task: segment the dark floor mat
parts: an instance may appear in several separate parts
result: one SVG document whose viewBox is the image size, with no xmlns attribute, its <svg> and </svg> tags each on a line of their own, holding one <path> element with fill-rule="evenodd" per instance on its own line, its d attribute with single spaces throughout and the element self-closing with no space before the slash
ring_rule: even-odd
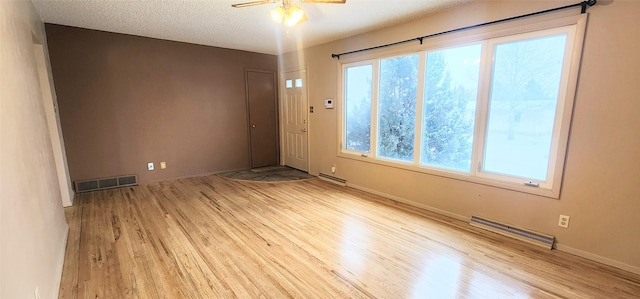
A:
<svg viewBox="0 0 640 299">
<path fill-rule="evenodd" d="M 236 171 L 219 174 L 221 176 L 233 179 L 241 180 L 254 181 L 276 182 L 279 181 L 289 181 L 306 179 L 315 178 L 315 177 L 305 172 L 285 166 L 270 166 L 255 169 Z"/>
</svg>

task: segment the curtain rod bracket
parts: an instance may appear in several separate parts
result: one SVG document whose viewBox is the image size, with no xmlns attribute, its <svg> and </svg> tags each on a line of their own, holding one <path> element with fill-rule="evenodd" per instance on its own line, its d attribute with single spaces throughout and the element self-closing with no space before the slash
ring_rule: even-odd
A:
<svg viewBox="0 0 640 299">
<path fill-rule="evenodd" d="M 421 46 L 423 43 L 423 41 L 424 37 L 418 37 L 417 39 L 420 43 Z"/>
<path fill-rule="evenodd" d="M 581 3 L 581 12 L 582 14 L 586 13 L 588 6 L 592 6 L 596 4 L 597 2 L 597 0 L 586 0 Z"/>
</svg>

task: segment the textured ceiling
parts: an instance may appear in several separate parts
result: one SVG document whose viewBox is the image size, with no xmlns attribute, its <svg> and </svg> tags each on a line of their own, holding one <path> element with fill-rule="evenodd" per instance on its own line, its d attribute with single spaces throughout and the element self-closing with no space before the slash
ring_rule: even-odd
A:
<svg viewBox="0 0 640 299">
<path fill-rule="evenodd" d="M 44 22 L 170 40 L 271 54 L 278 54 L 292 51 L 299 47 L 306 47 L 324 43 L 388 26 L 405 22 L 474 0 L 349 0 L 344 4 L 321 4 L 303 3 L 295 0 L 291 1 L 305 10 L 308 20 L 292 29 L 271 21 L 269 13 L 278 4 L 270 4 L 241 8 L 232 8 L 231 4 L 248 1 L 240 0 L 78 0 L 32 0 Z"/>
</svg>

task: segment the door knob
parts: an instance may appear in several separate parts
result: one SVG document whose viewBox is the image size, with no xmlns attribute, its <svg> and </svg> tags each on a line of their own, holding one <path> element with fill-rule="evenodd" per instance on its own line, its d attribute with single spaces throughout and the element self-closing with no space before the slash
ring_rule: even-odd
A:
<svg viewBox="0 0 640 299">
<path fill-rule="evenodd" d="M 256 128 L 256 125 L 254 124 L 252 124 L 252 128 Z"/>
</svg>

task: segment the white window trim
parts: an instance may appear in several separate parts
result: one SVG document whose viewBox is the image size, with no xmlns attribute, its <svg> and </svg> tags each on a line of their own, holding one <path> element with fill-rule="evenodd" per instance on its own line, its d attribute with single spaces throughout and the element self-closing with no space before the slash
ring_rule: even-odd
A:
<svg viewBox="0 0 640 299">
<path fill-rule="evenodd" d="M 573 108 L 588 13 L 573 16 L 542 20 L 533 24 L 529 24 L 518 21 L 478 29 L 425 41 L 423 45 L 400 47 L 395 49 L 356 55 L 342 60 L 338 64 L 339 97 L 336 104 L 338 115 L 338 137 L 337 156 L 344 158 L 448 178 L 557 199 L 560 194 Z M 552 177 L 548 178 L 546 183 L 533 187 L 525 185 L 522 179 L 505 179 L 506 176 L 500 176 L 478 171 L 478 164 L 484 153 L 485 130 L 478 129 L 485 128 L 488 105 L 488 101 L 478 101 L 477 107 L 471 172 L 458 172 L 454 170 L 421 165 L 420 158 L 421 121 L 422 113 L 425 52 L 446 48 L 481 42 L 487 51 L 483 51 L 483 60 L 492 59 L 493 49 L 489 44 L 494 44 L 502 37 L 512 38 L 513 36 L 550 29 L 559 29 L 568 26 L 574 26 L 573 34 L 568 34 L 567 42 L 573 48 L 567 47 L 564 59 L 570 58 L 568 73 L 563 70 L 560 92 L 564 92 L 564 105 L 558 104 L 557 113 L 562 114 L 562 123 L 555 124 L 552 145 L 556 150 L 551 150 L 550 164 L 555 167 L 548 172 Z M 372 78 L 378 78 L 379 60 L 409 54 L 420 53 L 420 64 L 417 95 L 416 130 L 414 141 L 414 161 L 408 162 L 377 157 L 377 100 L 378 80 L 373 80 L 371 127 L 370 153 L 365 153 L 342 149 L 345 141 L 344 130 L 345 111 L 344 106 L 344 84 L 343 75 L 346 68 L 370 63 L 373 67 Z M 484 82 L 479 86 L 478 98 L 488 96 L 491 80 L 481 80 Z M 480 69 L 481 77 L 489 70 Z M 488 43 L 489 39 L 496 39 Z M 556 163 L 551 163 L 553 158 Z"/>
</svg>

